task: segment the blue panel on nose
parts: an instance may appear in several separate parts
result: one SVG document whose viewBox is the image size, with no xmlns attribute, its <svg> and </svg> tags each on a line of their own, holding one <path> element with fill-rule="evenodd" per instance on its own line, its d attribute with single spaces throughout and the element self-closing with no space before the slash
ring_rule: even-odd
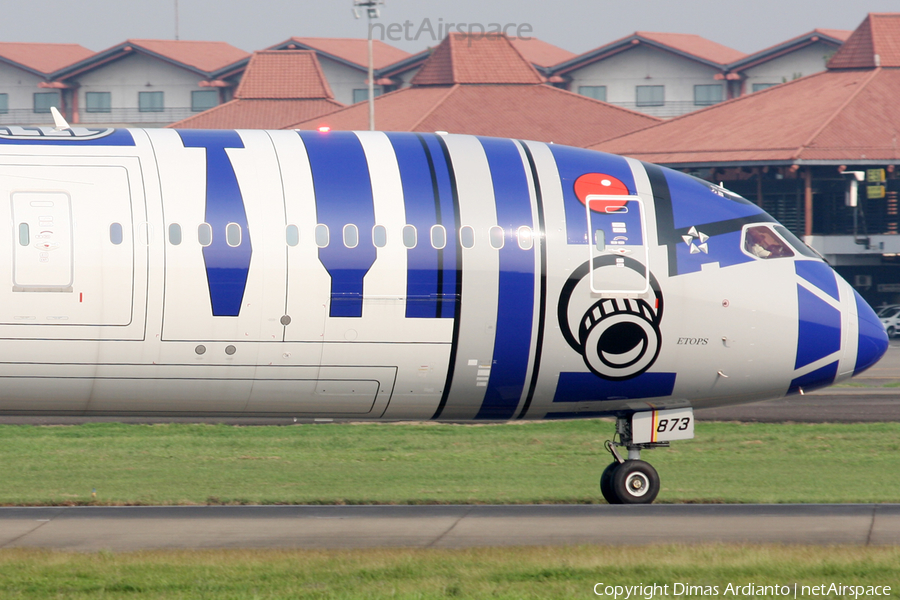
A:
<svg viewBox="0 0 900 600">
<path fill-rule="evenodd" d="M 888 337 L 883 326 L 869 305 L 858 293 L 854 292 L 856 300 L 857 310 L 859 317 L 859 328 L 857 358 L 854 371 L 854 375 L 858 374 L 876 363 L 883 356 L 889 345 Z"/>
<path fill-rule="evenodd" d="M 804 288 L 798 285 L 798 308 L 799 324 L 797 354 L 794 368 L 798 369 L 839 351 L 841 346 L 841 315 L 839 311 Z"/>
<path fill-rule="evenodd" d="M 838 362 L 834 362 L 795 379 L 791 383 L 787 395 L 798 394 L 801 388 L 804 392 L 829 386 L 833 383 L 837 374 Z"/>
</svg>

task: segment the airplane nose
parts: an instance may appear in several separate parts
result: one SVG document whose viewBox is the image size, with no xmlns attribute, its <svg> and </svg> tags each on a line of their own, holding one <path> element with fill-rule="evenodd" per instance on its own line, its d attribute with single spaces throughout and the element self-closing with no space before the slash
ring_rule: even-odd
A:
<svg viewBox="0 0 900 600">
<path fill-rule="evenodd" d="M 858 293 L 854 291 L 856 300 L 859 327 L 857 357 L 854 371 L 855 375 L 867 369 L 879 361 L 886 351 L 889 345 L 889 341 L 883 325 L 869 305 Z"/>
</svg>

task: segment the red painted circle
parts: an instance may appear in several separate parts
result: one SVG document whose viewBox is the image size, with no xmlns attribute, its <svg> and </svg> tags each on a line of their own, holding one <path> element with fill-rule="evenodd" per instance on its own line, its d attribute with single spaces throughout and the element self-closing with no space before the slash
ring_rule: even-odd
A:
<svg viewBox="0 0 900 600">
<path fill-rule="evenodd" d="M 581 203 L 586 203 L 587 196 L 594 195 L 630 195 L 627 186 L 620 180 L 609 175 L 598 173 L 587 173 L 577 178 L 574 184 L 574 192 Z M 624 199 L 620 201 L 614 200 L 592 200 L 590 204 L 591 210 L 603 213 L 620 208 L 628 202 Z"/>
</svg>

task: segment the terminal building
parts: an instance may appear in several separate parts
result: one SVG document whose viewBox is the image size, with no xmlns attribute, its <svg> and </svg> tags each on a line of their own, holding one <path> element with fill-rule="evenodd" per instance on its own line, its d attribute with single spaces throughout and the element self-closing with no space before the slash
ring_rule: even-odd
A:
<svg viewBox="0 0 900 600">
<path fill-rule="evenodd" d="M 626 155 L 683 170 L 726 187 L 755 202 L 821 253 L 873 305 L 900 302 L 900 207 L 897 200 L 900 193 L 900 107 L 897 102 L 900 91 L 900 14 L 870 14 L 829 60 L 825 71 L 766 89 L 591 146 L 596 149 Z"/>
</svg>

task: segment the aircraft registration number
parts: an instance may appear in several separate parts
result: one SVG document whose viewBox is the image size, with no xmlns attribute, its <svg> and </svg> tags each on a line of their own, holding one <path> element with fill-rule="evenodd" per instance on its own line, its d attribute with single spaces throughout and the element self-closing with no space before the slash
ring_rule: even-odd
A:
<svg viewBox="0 0 900 600">
<path fill-rule="evenodd" d="M 646 411 L 635 413 L 632 417 L 632 438 L 634 443 L 651 443 L 690 439 L 694 438 L 694 420 L 692 407 L 678 409 Z"/>
</svg>

